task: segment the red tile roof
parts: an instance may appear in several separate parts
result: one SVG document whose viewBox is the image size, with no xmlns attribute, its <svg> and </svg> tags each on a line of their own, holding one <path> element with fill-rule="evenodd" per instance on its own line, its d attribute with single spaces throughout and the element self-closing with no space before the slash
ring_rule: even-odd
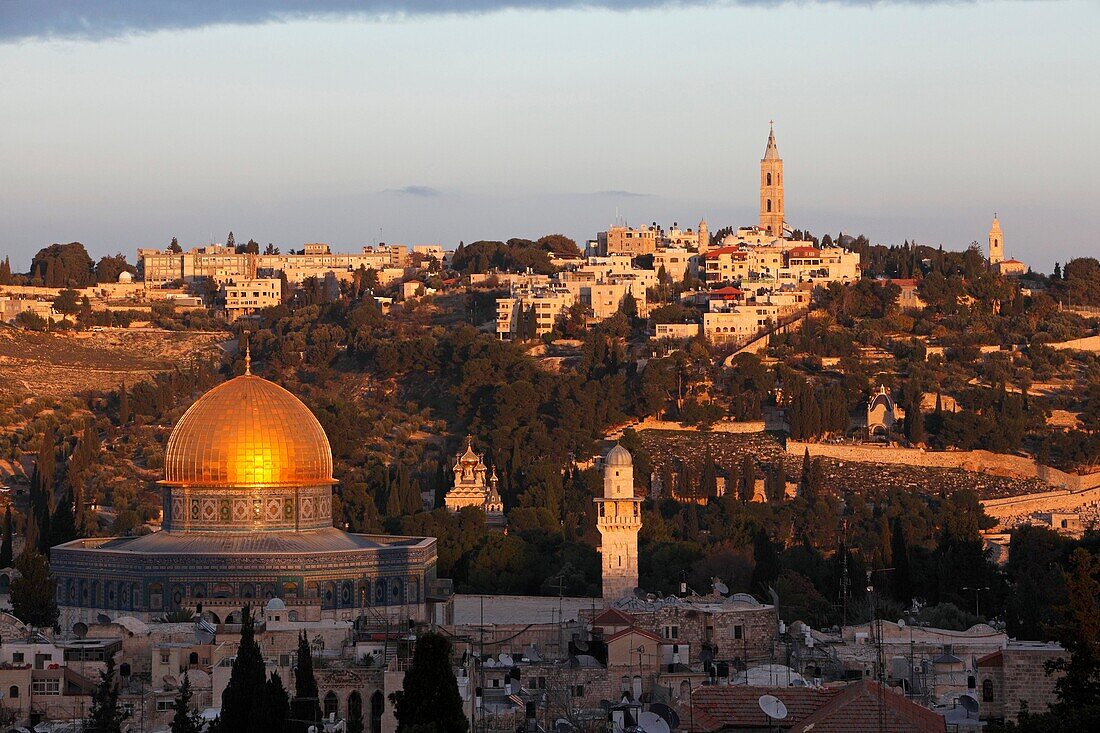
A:
<svg viewBox="0 0 1100 733">
<path fill-rule="evenodd" d="M 788 250 L 788 257 L 815 257 L 820 256 L 820 250 L 811 246 L 799 246 Z"/>
<path fill-rule="evenodd" d="M 603 611 L 594 618 L 592 622 L 593 626 L 628 626 L 632 625 L 633 621 L 629 616 L 614 608 L 610 608 Z"/>
<path fill-rule="evenodd" d="M 693 733 L 709 733 L 714 731 L 769 728 L 770 720 L 759 707 L 759 697 L 765 694 L 771 694 L 783 701 L 788 710 L 785 727 L 796 724 L 824 705 L 837 694 L 837 689 L 802 688 L 794 687 L 774 688 L 739 686 L 705 686 L 694 689 L 690 702 L 684 699 L 680 702 L 682 722 L 692 721 Z"/>
<path fill-rule="evenodd" d="M 900 287 L 915 287 L 918 282 L 915 278 L 894 278 L 887 281 L 891 283 Z"/>
<path fill-rule="evenodd" d="M 731 286 L 727 286 L 722 288 L 710 291 L 709 296 L 728 296 L 737 297 L 743 295 L 743 291 Z"/>
<path fill-rule="evenodd" d="M 944 733 L 946 727 L 945 718 L 872 681 L 862 680 L 841 688 L 771 688 L 740 686 L 706 686 L 695 689 L 690 701 L 680 700 L 681 721 L 691 721 L 690 730 L 699 733 L 744 729 L 755 730 L 769 728 L 771 722 L 760 709 L 758 701 L 762 695 L 771 694 L 781 699 L 787 708 L 788 714 L 781 724 L 782 729 L 791 733 L 846 733 L 883 730 L 887 733 Z"/>
<path fill-rule="evenodd" d="M 902 695 L 870 680 L 860 680 L 844 688 L 827 703 L 796 724 L 791 730 L 795 733 L 848 733 L 852 731 L 871 730 L 887 733 L 944 733 L 946 729 L 946 719 L 935 712 L 907 699 Z"/>
<path fill-rule="evenodd" d="M 704 259 L 717 259 L 719 256 L 728 254 L 732 255 L 743 251 L 738 246 L 729 246 L 711 250 L 710 250 L 704 254 Z"/>
<path fill-rule="evenodd" d="M 605 641 L 609 643 L 625 636 L 633 634 L 647 638 L 656 641 L 660 641 L 661 637 L 654 633 L 646 630 L 635 627 L 630 627 L 621 630 L 607 637 Z"/>
</svg>

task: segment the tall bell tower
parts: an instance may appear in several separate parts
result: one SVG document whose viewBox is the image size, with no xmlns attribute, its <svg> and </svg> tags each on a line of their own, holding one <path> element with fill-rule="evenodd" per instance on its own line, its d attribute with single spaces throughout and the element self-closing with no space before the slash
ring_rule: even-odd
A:
<svg viewBox="0 0 1100 733">
<path fill-rule="evenodd" d="M 1003 233 L 996 213 L 988 234 L 988 258 L 990 266 L 995 266 L 1004 261 L 1004 250 Z"/>
<path fill-rule="evenodd" d="M 770 129 L 764 157 L 761 161 L 760 204 L 760 229 L 778 238 L 783 236 L 785 219 L 784 212 L 783 161 L 779 156 L 774 136 L 773 124 Z"/>
<path fill-rule="evenodd" d="M 641 499 L 634 496 L 632 457 L 629 452 L 617 444 L 604 458 L 604 496 L 593 499 L 598 508 L 597 528 L 601 536 L 602 574 L 602 593 L 604 601 L 609 604 L 622 597 L 631 595 L 638 584 L 638 535 L 641 528 Z"/>
</svg>

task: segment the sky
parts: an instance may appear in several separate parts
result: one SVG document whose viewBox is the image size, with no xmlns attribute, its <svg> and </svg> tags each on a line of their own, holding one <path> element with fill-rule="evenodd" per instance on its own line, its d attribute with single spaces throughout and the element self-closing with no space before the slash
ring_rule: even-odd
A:
<svg viewBox="0 0 1100 733">
<path fill-rule="evenodd" d="M 93 256 L 166 245 L 175 235 L 186 248 L 234 236 L 289 248 L 320 240 L 343 252 L 381 241 L 407 244 L 533 237 L 559 232 L 583 241 L 615 222 L 694 225 L 705 216 L 711 229 L 757 222 L 758 170 L 771 120 L 784 159 L 788 224 L 820 234 L 844 231 L 888 244 L 911 240 L 957 250 L 984 239 L 995 211 L 1004 227 L 1007 253 L 1044 272 L 1074 256 L 1098 256 L 1100 141 L 1095 129 L 1100 112 L 1100 3 L 1091 0 L 774 2 L 763 0 L 663 4 L 652 0 L 424 0 L 357 3 L 350 0 L 214 2 L 44 0 L 0 3 L 0 255 L 25 272 L 35 251 L 53 242 L 83 241 Z"/>
</svg>

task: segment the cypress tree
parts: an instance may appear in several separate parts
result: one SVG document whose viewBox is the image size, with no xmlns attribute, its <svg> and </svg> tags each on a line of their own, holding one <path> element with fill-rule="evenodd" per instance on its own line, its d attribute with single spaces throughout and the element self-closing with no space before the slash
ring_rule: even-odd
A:
<svg viewBox="0 0 1100 733">
<path fill-rule="evenodd" d="M 890 583 L 892 594 L 897 601 L 907 604 L 912 600 L 913 591 L 907 544 L 900 517 L 894 519 L 892 524 L 891 545 L 891 553 L 893 568 L 890 578 Z"/>
<path fill-rule="evenodd" d="M 45 628 L 53 627 L 58 621 L 59 611 L 56 601 L 56 584 L 51 574 L 46 557 L 37 551 L 29 542 L 15 563 L 15 568 L 19 573 L 19 577 L 11 582 L 11 601 L 14 615 L 28 625 Z"/>
<path fill-rule="evenodd" d="M 295 695 L 290 707 L 291 729 L 292 733 L 305 733 L 310 726 L 320 721 L 322 714 L 319 702 L 319 692 L 313 667 L 312 656 L 307 637 L 304 631 L 299 634 L 295 675 Z"/>
<path fill-rule="evenodd" d="M 780 568 L 779 554 L 776 545 L 770 538 L 765 530 L 761 527 L 757 532 L 754 538 L 753 553 L 755 564 L 751 578 L 751 589 L 756 592 L 762 592 L 772 585 L 779 576 Z"/>
<path fill-rule="evenodd" d="M 264 686 L 264 703 L 261 711 L 265 722 L 263 730 L 270 731 L 280 731 L 284 729 L 289 713 L 289 698 L 278 671 L 273 671 Z"/>
<path fill-rule="evenodd" d="M 224 690 L 217 730 L 226 733 L 272 733 L 266 726 L 267 717 L 264 708 L 268 701 L 266 671 L 260 648 L 255 640 L 255 628 L 250 605 L 245 605 L 242 611 L 241 637 L 228 684 Z"/>
<path fill-rule="evenodd" d="M 13 558 L 13 532 L 12 511 L 10 503 L 6 508 L 4 519 L 2 544 L 0 544 L 0 568 L 8 568 L 12 566 Z"/>
<path fill-rule="evenodd" d="M 75 520 L 74 505 L 71 494 L 68 493 L 59 500 L 51 518 L 50 527 L 50 538 L 49 543 L 51 547 L 77 539 L 79 535 Z"/>
<path fill-rule="evenodd" d="M 52 426 L 43 433 L 32 477 L 30 491 L 30 510 L 34 516 L 37 529 L 36 542 L 38 550 L 43 554 L 48 556 L 52 537 L 49 531 L 55 481 L 56 460 L 55 455 L 56 437 Z"/>
<path fill-rule="evenodd" d="M 198 711 L 191 708 L 191 701 L 193 697 L 193 691 L 186 672 L 173 704 L 174 715 L 169 727 L 170 733 L 200 733 L 203 726 L 203 720 L 201 715 Z"/>
<path fill-rule="evenodd" d="M 93 694 L 92 706 L 88 717 L 84 724 L 85 730 L 96 733 L 121 733 L 123 722 L 129 718 L 130 714 L 124 711 L 119 704 L 119 690 L 115 680 L 114 658 L 108 657 L 106 661 L 105 669 L 101 672 L 100 681 Z"/>
<path fill-rule="evenodd" d="M 740 497 L 743 502 L 751 502 L 754 496 L 755 489 L 756 473 L 752 457 L 746 454 L 742 459 L 740 489 Z"/>
<path fill-rule="evenodd" d="M 402 690 L 391 695 L 398 724 L 396 733 L 413 733 L 417 731 L 431 731 L 435 733 L 467 733 L 470 724 L 464 713 L 450 657 L 451 645 L 445 637 L 434 633 L 426 633 L 418 639 L 414 653 L 412 665 L 405 675 Z"/>
</svg>

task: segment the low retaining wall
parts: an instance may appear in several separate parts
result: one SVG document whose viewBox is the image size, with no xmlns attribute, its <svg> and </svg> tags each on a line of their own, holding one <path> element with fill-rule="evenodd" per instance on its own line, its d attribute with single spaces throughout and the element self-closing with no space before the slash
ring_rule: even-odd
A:
<svg viewBox="0 0 1100 733">
<path fill-rule="evenodd" d="M 803 455 L 807 449 L 811 455 L 849 461 L 883 463 L 935 468 L 956 468 L 1014 478 L 1041 478 L 1035 461 L 1024 457 L 981 451 L 928 451 L 917 449 L 882 446 L 817 443 L 807 443 L 787 440 L 787 452 L 796 455 Z"/>
<path fill-rule="evenodd" d="M 1047 344 L 1052 348 L 1056 350 L 1075 350 L 1091 352 L 1095 352 L 1100 351 L 1100 336 L 1092 336 L 1061 342 Z"/>
<path fill-rule="evenodd" d="M 986 514 L 997 519 L 1001 519 L 1043 511 L 1073 511 L 1084 505 L 1100 502 L 1100 488 L 1092 488 L 1078 491 L 1060 490 L 1028 494 L 1020 496 L 981 501 Z"/>
<path fill-rule="evenodd" d="M 637 432 L 648 430 L 697 431 L 722 433 L 745 434 L 766 432 L 766 425 L 764 421 L 719 421 L 704 429 L 694 426 L 685 425 L 679 422 L 646 419 L 619 427 L 605 437 L 610 440 L 614 440 L 620 437 L 626 429 L 632 429 Z"/>
</svg>

